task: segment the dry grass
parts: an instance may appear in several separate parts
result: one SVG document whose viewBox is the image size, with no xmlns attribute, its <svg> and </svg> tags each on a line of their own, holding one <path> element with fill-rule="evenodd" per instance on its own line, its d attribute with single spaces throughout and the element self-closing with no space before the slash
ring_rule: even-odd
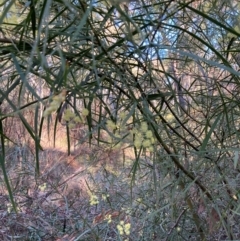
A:
<svg viewBox="0 0 240 241">
<path fill-rule="evenodd" d="M 72 233 L 84 231 L 86 225 L 91 225 L 97 210 L 89 205 L 89 189 L 93 186 L 89 177 L 97 174 L 101 167 L 100 163 L 93 168 L 90 162 L 92 153 L 91 149 L 86 146 L 73 155 L 69 156 L 65 153 L 56 149 L 48 149 L 40 154 L 41 174 L 38 178 L 34 174 L 34 157 L 30 149 L 26 148 L 20 150 L 22 154 L 19 154 L 19 148 L 13 148 L 8 151 L 8 157 L 6 161 L 8 163 L 9 177 L 11 181 L 15 198 L 19 212 L 16 214 L 12 212 L 9 200 L 4 186 L 2 181 L 0 198 L 1 206 L 0 211 L 1 213 L 0 224 L 2 228 L 0 235 L 2 240 L 35 240 L 65 240 L 60 238 Z M 104 154 L 98 150 L 98 155 Z M 104 160 L 107 162 L 107 155 Z"/>
<path fill-rule="evenodd" d="M 53 147 L 53 139 L 51 133 L 42 135 L 41 145 L 44 149 L 40 154 L 40 176 L 35 176 L 35 155 L 32 141 L 22 134 L 22 138 L 16 142 L 22 144 L 9 146 L 6 156 L 6 163 L 9 177 L 13 190 L 14 197 L 18 208 L 18 213 L 13 212 L 2 177 L 0 184 L 0 223 L 1 227 L 0 236 L 0 240 L 75 240 L 78 235 L 86 233 L 81 240 L 85 240 L 87 234 L 87 240 L 98 240 L 99 233 L 94 229 L 100 224 L 94 222 L 95 218 L 106 208 L 112 208 L 101 204 L 92 206 L 88 203 L 92 194 L 97 194 L 100 200 L 104 192 L 111 196 L 120 189 L 114 186 L 115 184 L 109 182 L 104 188 L 103 186 L 106 182 L 105 178 L 114 177 L 123 170 L 122 161 L 122 149 L 117 149 L 113 151 L 104 147 L 94 146 L 89 147 L 87 143 L 83 143 L 76 148 L 72 148 L 71 156 L 67 155 L 65 134 L 63 128 L 60 127 L 57 132 L 55 147 Z M 116 236 L 116 231 L 108 233 L 111 237 Z M 13 136 L 16 140 L 20 135 Z M 21 130 L 20 126 L 17 130 Z"/>
<path fill-rule="evenodd" d="M 17 140 L 20 136 L 14 136 L 16 145 L 9 145 L 6 155 L 6 164 L 13 191 L 14 196 L 18 209 L 18 213 L 13 212 L 3 180 L 0 174 L 0 240 L 7 241 L 12 240 L 75 241 L 79 240 L 86 241 L 142 241 L 183 240 L 186 236 L 190 240 L 197 240 L 198 236 L 197 230 L 192 219 L 192 212 L 187 209 L 185 194 L 180 190 L 174 174 L 174 168 L 166 157 L 161 159 L 160 163 L 154 163 L 148 154 L 140 158 L 137 167 L 137 175 L 133 178 L 131 171 L 136 160 L 132 149 L 115 148 L 111 149 L 104 145 L 94 145 L 90 146 L 85 142 L 71 148 L 71 156 L 67 155 L 63 129 L 59 128 L 57 132 L 57 140 L 56 147 L 53 147 L 53 140 L 46 133 L 42 137 L 42 144 L 44 151 L 40 152 L 40 176 L 35 176 L 35 155 L 33 146 L 27 136 L 22 135 L 22 139 Z M 218 229 L 219 219 L 214 209 L 209 209 L 194 188 L 190 188 L 191 197 L 196 211 L 201 218 L 202 228 L 205 232 L 212 230 L 207 240 L 225 240 L 224 231 Z M 131 225 L 131 231 L 129 235 L 118 230 L 120 222 Z M 91 205 L 91 200 L 94 195 L 97 199 L 97 204 Z"/>
</svg>

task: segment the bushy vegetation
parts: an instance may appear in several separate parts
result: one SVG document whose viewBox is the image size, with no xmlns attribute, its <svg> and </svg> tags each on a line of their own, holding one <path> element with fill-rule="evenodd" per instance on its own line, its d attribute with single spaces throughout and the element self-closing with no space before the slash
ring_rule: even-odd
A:
<svg viewBox="0 0 240 241">
<path fill-rule="evenodd" d="M 106 0 L 101 1 L 69 0 L 54 1 L 50 0 L 10 1 L 0 0 L 0 49 L 1 81 L 0 86 L 1 186 L 0 205 L 1 240 L 116 240 L 120 241 L 141 240 L 240 240 L 239 225 L 240 172 L 239 167 L 239 84 L 240 78 L 239 69 L 240 5 L 239 1 L 209 0 L 124 1 Z"/>
</svg>

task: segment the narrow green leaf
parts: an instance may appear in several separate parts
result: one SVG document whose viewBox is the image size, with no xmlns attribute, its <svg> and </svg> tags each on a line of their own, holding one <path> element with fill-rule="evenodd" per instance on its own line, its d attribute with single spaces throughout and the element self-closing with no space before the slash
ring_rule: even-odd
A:
<svg viewBox="0 0 240 241">
<path fill-rule="evenodd" d="M 169 97 L 173 96 L 173 93 L 171 92 L 165 92 L 167 93 L 161 92 L 163 93 L 155 94 L 151 94 L 147 95 L 146 99 L 149 100 L 155 100 L 160 99 L 164 97 L 171 96 Z"/>
<path fill-rule="evenodd" d="M 67 150 L 69 156 L 70 154 L 70 146 L 71 148 L 70 143 L 70 130 L 68 125 L 66 125 L 66 129 L 67 139 Z"/>
<path fill-rule="evenodd" d="M 223 24 L 217 20 L 211 17 L 203 12 L 198 10 L 199 9 L 194 8 L 189 5 L 185 5 L 187 9 L 188 7 L 189 9 L 203 17 L 205 19 L 207 19 L 215 24 L 219 26 L 227 31 L 228 31 L 233 34 L 239 37 L 240 37 L 240 33 L 236 32 L 234 29 L 229 27 L 224 24 Z"/>
<path fill-rule="evenodd" d="M 7 97 L 9 96 L 6 96 L 4 92 L 0 89 L 0 94 L 3 96 L 5 96 L 5 98 L 14 111 L 16 111 L 23 124 L 30 135 L 33 139 L 34 141 L 35 139 L 35 137 L 34 132 L 32 128 L 28 123 L 27 121 L 22 114 L 17 108 L 13 102 Z M 40 147 L 39 145 L 40 149 L 43 149 Z"/>
<path fill-rule="evenodd" d="M 54 135 L 53 133 L 54 140 L 54 144 L 53 142 L 55 148 L 56 141 L 57 129 L 58 119 L 56 116 L 54 123 Z M 57 110 L 57 112 L 58 112 L 58 111 Z M 50 127 L 50 126 L 49 125 L 49 127 Z M 50 130 L 49 131 L 50 133 Z"/>
<path fill-rule="evenodd" d="M 24 72 L 21 68 L 17 60 L 15 55 L 13 54 L 12 53 L 12 58 L 15 65 L 17 71 L 21 79 L 24 84 L 32 94 L 34 96 L 35 96 L 38 101 L 41 101 L 41 99 L 34 89 L 31 86 L 28 82 L 26 78 L 26 73 L 24 73 Z"/>
<path fill-rule="evenodd" d="M 234 154 L 234 169 L 238 168 L 237 167 L 237 166 L 239 159 L 239 151 L 235 151 Z"/>
<path fill-rule="evenodd" d="M 5 144 L 3 135 L 1 135 L 1 143 L 2 153 L 0 153 L 0 165 L 3 173 L 4 181 L 6 185 L 8 192 L 11 203 L 14 210 L 17 214 L 17 207 L 15 202 L 14 199 L 11 186 L 9 181 L 5 165 Z M 0 132 L 3 133 L 3 127 L 1 119 L 0 122 Z"/>
<path fill-rule="evenodd" d="M 39 110 L 39 104 L 37 104 L 35 110 L 34 126 L 35 136 L 35 148 L 36 164 L 36 173 L 38 176 L 40 172 L 39 157 L 39 151 L 40 143 L 40 139 L 38 135 L 38 126 Z"/>
<path fill-rule="evenodd" d="M 199 56 L 195 54 L 185 51 L 183 51 L 171 46 L 155 45 L 159 47 L 157 48 L 173 50 L 175 52 L 181 54 L 181 55 L 190 57 L 198 61 L 202 61 L 214 67 L 218 67 L 219 68 L 227 71 L 237 76 L 240 76 L 240 72 L 237 71 L 232 68 L 232 67 L 221 64 L 215 61 L 210 60 Z"/>
<path fill-rule="evenodd" d="M 200 153 L 205 152 L 206 150 L 207 145 L 210 139 L 212 134 L 216 127 L 222 115 L 220 114 L 219 114 L 212 125 L 209 131 L 205 137 L 200 148 L 199 149 Z"/>
<path fill-rule="evenodd" d="M 36 14 L 35 7 L 35 3 L 34 1 L 36 0 L 31 0 L 30 7 L 30 11 L 31 21 L 33 36 L 34 40 L 36 37 Z"/>
<path fill-rule="evenodd" d="M 39 18 L 38 25 L 39 26 L 41 26 L 45 13 L 46 10 L 47 12 L 50 6 L 49 5 L 51 1 L 47 0 L 44 0 L 42 4 L 42 6 Z"/>
<path fill-rule="evenodd" d="M 134 113 L 136 109 L 137 105 L 138 104 L 134 103 L 131 108 L 132 109 L 128 110 L 128 114 L 127 115 L 124 119 L 122 123 L 123 127 L 124 126 L 128 123 L 127 122 L 131 116 L 133 116 Z"/>
<path fill-rule="evenodd" d="M 6 7 L 3 9 L 3 11 L 0 16 L 0 26 L 2 24 L 3 20 L 9 12 L 10 9 L 15 2 L 15 0 L 11 0 L 13 1 L 8 1 L 7 5 L 5 4 Z"/>
</svg>

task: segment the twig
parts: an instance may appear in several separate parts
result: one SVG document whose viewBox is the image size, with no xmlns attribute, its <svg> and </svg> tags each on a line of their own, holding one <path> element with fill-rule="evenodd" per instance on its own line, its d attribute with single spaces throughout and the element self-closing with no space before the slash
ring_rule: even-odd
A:
<svg viewBox="0 0 240 241">
<path fill-rule="evenodd" d="M 182 215 L 185 213 L 187 209 L 184 209 L 180 214 L 177 219 L 175 223 L 168 233 L 167 232 L 167 237 L 163 240 L 166 241 L 168 240 L 168 238 L 173 231 L 174 229 L 178 224 Z"/>
</svg>

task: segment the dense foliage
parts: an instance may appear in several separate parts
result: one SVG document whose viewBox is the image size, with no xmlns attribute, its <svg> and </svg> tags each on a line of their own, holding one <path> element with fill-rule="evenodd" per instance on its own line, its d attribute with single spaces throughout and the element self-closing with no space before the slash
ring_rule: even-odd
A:
<svg viewBox="0 0 240 241">
<path fill-rule="evenodd" d="M 93 1 L 76 0 L 70 1 L 33 0 L 29 1 L 2 1 L 0 20 L 0 51 L 1 79 L 0 98 L 1 108 L 0 119 L 1 149 L 1 165 L 8 191 L 15 209 L 14 195 L 5 166 L 5 147 L 10 143 L 16 145 L 17 141 L 7 134 L 5 126 L 8 120 L 17 116 L 34 142 L 37 174 L 40 166 L 39 152 L 42 148 L 40 142 L 44 124 L 55 126 L 62 125 L 66 127 L 68 138 L 67 144 L 69 154 L 71 145 L 70 130 L 79 125 L 85 125 L 87 132 L 84 141 L 100 145 L 103 143 L 115 148 L 121 144 L 126 148 L 133 148 L 135 157 L 131 170 L 133 187 L 134 181 L 143 179 L 153 186 L 153 203 L 146 212 L 153 223 L 152 240 L 162 240 L 211 239 L 215 235 L 219 240 L 240 238 L 238 227 L 239 219 L 239 134 L 239 85 L 240 81 L 239 66 L 239 20 L 240 3 L 236 1 L 213 0 L 167 1 L 144 0 L 140 1 L 117 1 L 113 0 Z M 148 163 L 147 167 L 153 178 L 143 176 L 140 163 L 143 159 Z M 26 113 L 30 110 L 33 115 L 31 119 Z M 147 235 L 140 240 L 150 240 Z"/>
</svg>

